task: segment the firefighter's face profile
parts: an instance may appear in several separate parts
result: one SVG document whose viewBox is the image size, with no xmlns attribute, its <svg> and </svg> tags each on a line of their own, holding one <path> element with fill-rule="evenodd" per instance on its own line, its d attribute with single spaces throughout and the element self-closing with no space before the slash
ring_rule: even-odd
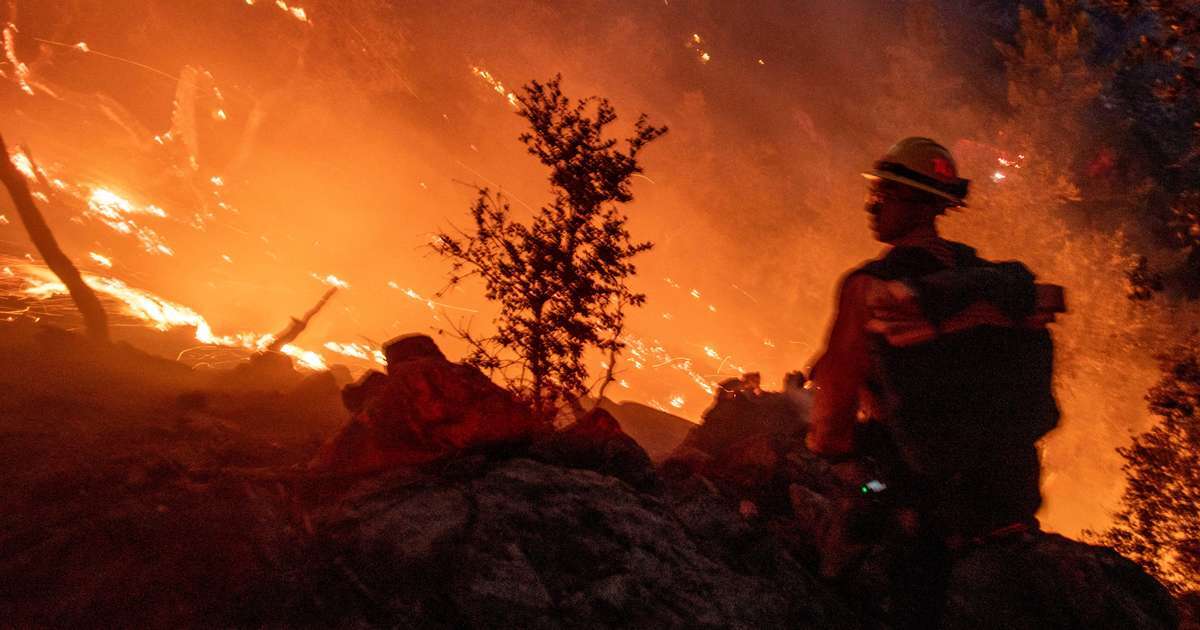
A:
<svg viewBox="0 0 1200 630">
<path fill-rule="evenodd" d="M 891 243 L 916 229 L 933 223 L 938 213 L 938 209 L 929 205 L 927 197 L 920 196 L 913 190 L 902 184 L 880 179 L 871 183 L 865 202 L 865 208 L 870 217 L 870 227 L 876 239 L 883 243 Z"/>
</svg>

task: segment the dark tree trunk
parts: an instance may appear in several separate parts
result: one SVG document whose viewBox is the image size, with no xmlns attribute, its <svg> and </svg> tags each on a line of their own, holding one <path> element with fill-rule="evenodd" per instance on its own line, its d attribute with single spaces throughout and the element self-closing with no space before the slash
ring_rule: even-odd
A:
<svg viewBox="0 0 1200 630">
<path fill-rule="evenodd" d="M 95 293 L 85 283 L 76 267 L 60 248 L 52 232 L 34 202 L 26 181 L 11 162 L 2 137 L 0 137 L 0 153 L 4 163 L 0 165 L 0 177 L 12 198 L 18 213 L 36 249 L 49 268 L 64 284 L 82 316 L 87 334 L 92 339 L 108 342 L 109 337 L 107 317 L 102 305 Z"/>
</svg>

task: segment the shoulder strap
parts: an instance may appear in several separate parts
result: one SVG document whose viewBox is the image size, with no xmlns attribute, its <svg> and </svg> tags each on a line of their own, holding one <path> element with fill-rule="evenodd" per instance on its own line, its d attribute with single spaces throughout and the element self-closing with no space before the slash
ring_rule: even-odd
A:
<svg viewBox="0 0 1200 630">
<path fill-rule="evenodd" d="M 950 268 L 946 264 L 926 248 L 901 246 L 892 248 L 884 257 L 865 263 L 851 273 L 862 273 L 883 280 L 899 280 L 923 276 Z M 962 243 L 947 241 L 954 260 L 954 267 L 971 267 L 986 266 L 992 264 L 977 256 L 975 249 Z"/>
</svg>

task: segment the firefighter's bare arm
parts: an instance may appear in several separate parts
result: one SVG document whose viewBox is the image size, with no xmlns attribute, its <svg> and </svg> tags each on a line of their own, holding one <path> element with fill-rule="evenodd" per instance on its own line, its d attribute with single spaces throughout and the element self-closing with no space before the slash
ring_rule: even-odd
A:
<svg viewBox="0 0 1200 630">
<path fill-rule="evenodd" d="M 875 279 L 857 273 L 843 280 L 839 289 L 837 312 L 831 327 L 824 352 L 811 371 L 814 391 L 811 425 L 806 441 L 808 448 L 815 453 L 827 456 L 843 455 L 852 451 L 854 427 L 859 404 L 859 392 L 866 382 L 870 364 L 867 326 L 867 295 Z"/>
</svg>

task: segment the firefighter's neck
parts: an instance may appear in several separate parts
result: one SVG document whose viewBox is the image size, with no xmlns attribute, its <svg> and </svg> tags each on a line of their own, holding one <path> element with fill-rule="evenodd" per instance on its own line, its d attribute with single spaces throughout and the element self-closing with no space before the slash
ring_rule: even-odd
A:
<svg viewBox="0 0 1200 630">
<path fill-rule="evenodd" d="M 930 221 L 929 223 L 924 223 L 907 232 L 901 236 L 895 238 L 887 242 L 888 245 L 894 246 L 920 246 L 941 240 L 934 222 Z"/>
</svg>

